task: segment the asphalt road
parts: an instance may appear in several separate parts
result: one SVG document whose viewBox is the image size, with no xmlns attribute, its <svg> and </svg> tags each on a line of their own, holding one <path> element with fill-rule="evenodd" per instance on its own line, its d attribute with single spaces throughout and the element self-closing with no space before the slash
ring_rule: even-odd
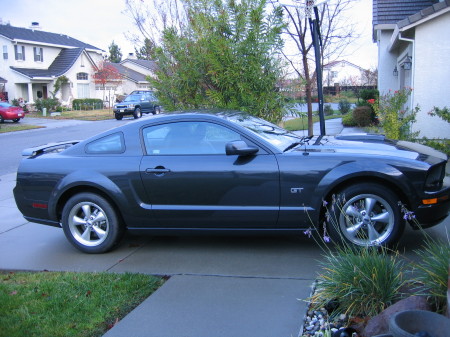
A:
<svg viewBox="0 0 450 337">
<path fill-rule="evenodd" d="M 0 156 L 1 160 L 0 169 L 0 175 L 16 172 L 21 159 L 21 154 L 24 149 L 54 142 L 73 140 L 84 140 L 99 133 L 124 124 L 134 120 L 131 118 L 126 118 L 120 121 L 114 119 L 102 121 L 68 121 L 28 118 L 24 118 L 20 123 L 24 124 L 39 125 L 46 126 L 43 128 L 7 133 L 0 133 Z M 143 118 L 151 118 L 151 115 L 147 115 Z"/>
</svg>

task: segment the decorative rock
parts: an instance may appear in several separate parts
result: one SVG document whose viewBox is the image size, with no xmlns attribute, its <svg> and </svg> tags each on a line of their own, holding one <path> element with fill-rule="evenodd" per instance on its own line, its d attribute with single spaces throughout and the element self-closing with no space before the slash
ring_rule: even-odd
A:
<svg viewBox="0 0 450 337">
<path fill-rule="evenodd" d="M 383 312 L 369 320 L 363 332 L 362 337 L 369 337 L 381 334 L 385 334 L 389 332 L 389 318 L 394 314 L 401 311 L 410 310 L 422 310 L 431 311 L 431 308 L 427 302 L 425 296 L 410 296 L 410 297 L 403 299 L 384 310 Z"/>
</svg>

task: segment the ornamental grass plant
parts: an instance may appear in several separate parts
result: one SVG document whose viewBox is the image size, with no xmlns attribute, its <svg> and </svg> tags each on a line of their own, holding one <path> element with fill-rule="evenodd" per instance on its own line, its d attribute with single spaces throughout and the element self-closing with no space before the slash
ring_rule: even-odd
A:
<svg viewBox="0 0 450 337">
<path fill-rule="evenodd" d="M 402 297 L 401 289 L 407 282 L 405 275 L 407 271 L 404 262 L 400 258 L 398 253 L 393 253 L 386 248 L 362 247 L 354 248 L 347 245 L 337 247 L 336 251 L 330 251 L 324 256 L 324 260 L 320 262 L 321 272 L 318 277 L 316 290 L 311 299 L 313 306 L 317 308 L 328 307 L 333 304 L 333 313 L 338 314 L 344 313 L 349 317 L 356 317 L 375 316 Z"/>
<path fill-rule="evenodd" d="M 434 240 L 427 235 L 422 247 L 414 252 L 420 257 L 419 262 L 415 264 L 416 279 L 423 284 L 423 292 L 428 298 L 430 303 L 438 313 L 444 313 L 447 305 L 447 294 L 449 273 L 450 255 L 450 241 L 447 236 L 447 240 Z"/>
</svg>

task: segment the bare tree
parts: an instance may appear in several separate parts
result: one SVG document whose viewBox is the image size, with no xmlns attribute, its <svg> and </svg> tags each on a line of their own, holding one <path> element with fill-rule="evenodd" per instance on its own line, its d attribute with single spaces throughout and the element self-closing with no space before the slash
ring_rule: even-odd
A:
<svg viewBox="0 0 450 337">
<path fill-rule="evenodd" d="M 316 86 L 315 79 L 314 49 L 309 28 L 309 20 L 305 13 L 305 1 L 297 0 L 289 3 L 285 0 L 272 0 L 273 5 L 283 5 L 286 14 L 287 22 L 285 30 L 287 46 L 284 52 L 284 56 L 297 76 L 304 81 L 308 112 L 308 135 L 313 136 L 312 101 L 313 90 Z M 343 53 L 345 49 L 352 41 L 358 37 L 356 33 L 355 26 L 345 15 L 345 11 L 349 9 L 356 0 L 332 0 L 328 3 L 323 4 L 318 7 L 322 45 L 322 65 L 325 58 L 329 62 L 337 60 Z"/>
<path fill-rule="evenodd" d="M 149 0 L 145 1 L 141 0 L 125 0 L 126 7 L 125 12 L 132 20 L 140 34 L 128 34 L 128 39 L 134 43 L 141 46 L 151 45 L 152 46 L 157 45 L 161 37 L 162 32 L 169 27 L 173 27 L 181 32 L 186 22 L 186 8 L 183 0 Z"/>
</svg>

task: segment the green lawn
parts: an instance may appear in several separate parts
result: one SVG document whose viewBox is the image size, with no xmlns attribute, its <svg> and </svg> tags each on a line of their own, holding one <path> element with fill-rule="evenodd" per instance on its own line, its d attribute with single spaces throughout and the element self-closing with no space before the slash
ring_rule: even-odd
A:
<svg viewBox="0 0 450 337">
<path fill-rule="evenodd" d="M 0 125 L 0 133 L 4 133 L 11 132 L 27 130 L 39 128 L 43 128 L 43 126 L 39 126 L 23 124 L 19 123 L 10 123 L 6 122 L 1 124 Z"/>
<path fill-rule="evenodd" d="M 103 109 L 99 110 L 81 110 L 63 111 L 60 116 L 50 116 L 50 112 L 44 117 L 41 112 L 33 112 L 26 115 L 29 117 L 40 118 L 57 119 L 61 120 L 68 119 L 95 121 L 109 119 L 113 119 L 114 117 L 112 109 Z"/>
<path fill-rule="evenodd" d="M 45 336 L 101 336 L 109 329 L 163 284 L 164 279 L 152 276 L 140 274 L 84 273 L 58 272 L 13 272 L 0 274 L 0 337 Z"/>
<path fill-rule="evenodd" d="M 305 118 L 297 118 L 285 121 L 282 126 L 286 129 L 291 131 L 306 130 L 308 129 L 308 121 L 307 117 L 303 117 Z M 338 114 L 333 114 L 335 115 L 325 116 L 325 120 L 331 119 L 340 118 L 343 116 Z M 313 123 L 318 122 L 319 122 L 319 116 L 313 116 Z"/>
</svg>

